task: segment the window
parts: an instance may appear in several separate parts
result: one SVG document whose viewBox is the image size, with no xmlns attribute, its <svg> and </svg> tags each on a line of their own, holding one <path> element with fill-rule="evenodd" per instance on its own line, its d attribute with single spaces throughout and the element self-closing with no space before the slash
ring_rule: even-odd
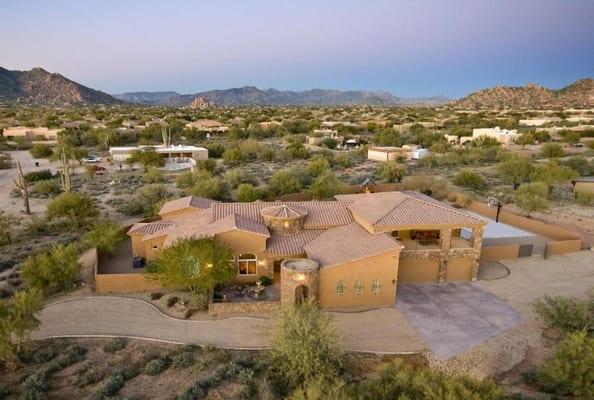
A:
<svg viewBox="0 0 594 400">
<path fill-rule="evenodd" d="M 373 280 L 372 281 L 371 288 L 371 292 L 374 294 L 378 294 L 380 290 L 380 283 L 379 279 L 375 279 Z"/>
<path fill-rule="evenodd" d="M 346 286 L 343 280 L 339 280 L 336 286 L 336 292 L 338 295 L 342 295 L 345 294 Z"/>
<path fill-rule="evenodd" d="M 354 286 L 354 293 L 357 295 L 361 295 L 363 292 L 364 286 L 362 281 L 360 280 L 356 280 Z"/>
<path fill-rule="evenodd" d="M 152 247 L 154 249 L 158 249 L 158 245 L 157 244 L 153 244 Z"/>
<path fill-rule="evenodd" d="M 399 231 L 392 231 L 391 234 L 392 237 L 398 240 L 400 239 L 400 235 Z"/>
<path fill-rule="evenodd" d="M 238 260 L 238 275 L 256 275 L 257 271 L 257 259 L 256 255 L 247 253 L 249 254 L 243 254 L 239 255 Z"/>
</svg>

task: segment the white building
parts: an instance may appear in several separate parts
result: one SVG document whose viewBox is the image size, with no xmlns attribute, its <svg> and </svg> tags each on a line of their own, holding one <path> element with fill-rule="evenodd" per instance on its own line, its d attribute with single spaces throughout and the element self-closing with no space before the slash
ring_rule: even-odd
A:
<svg viewBox="0 0 594 400">
<path fill-rule="evenodd" d="M 517 130 L 513 130 L 501 129 L 499 126 L 494 128 L 477 128 L 473 129 L 473 133 L 472 137 L 461 137 L 461 143 L 472 140 L 482 137 L 490 137 L 496 139 L 498 142 L 507 146 L 513 144 L 517 138 L 522 135 L 517 133 Z"/>
<path fill-rule="evenodd" d="M 373 147 L 369 148 L 367 158 L 374 161 L 396 161 L 400 159 L 403 160 L 416 160 L 424 158 L 429 154 L 429 150 L 425 148 L 421 148 L 415 145 L 404 145 L 401 147 Z"/>
<path fill-rule="evenodd" d="M 181 145 L 172 145 L 168 146 L 160 145 L 154 146 L 138 146 L 116 147 L 109 147 L 110 158 L 114 161 L 124 161 L 131 157 L 133 152 L 137 150 L 142 150 L 151 148 L 165 158 L 174 160 L 183 159 L 204 160 L 208 159 L 208 150 L 202 147 Z"/>
<path fill-rule="evenodd" d="M 542 118 L 520 119 L 519 121 L 519 125 L 521 126 L 540 127 L 545 125 L 546 124 L 554 122 L 561 121 L 561 119 L 559 118 L 545 117 L 540 117 Z"/>
</svg>

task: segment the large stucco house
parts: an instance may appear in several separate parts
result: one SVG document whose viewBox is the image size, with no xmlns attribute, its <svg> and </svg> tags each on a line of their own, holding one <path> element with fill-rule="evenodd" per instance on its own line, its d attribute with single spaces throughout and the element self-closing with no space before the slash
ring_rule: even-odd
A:
<svg viewBox="0 0 594 400">
<path fill-rule="evenodd" d="M 281 281 L 282 296 L 295 299 L 294 290 L 317 300 L 322 307 L 367 306 L 393 305 L 396 301 L 397 282 L 427 282 L 470 281 L 476 279 L 485 221 L 426 196 L 415 192 L 386 192 L 382 193 L 339 195 L 332 201 L 225 203 L 190 196 L 167 202 L 160 211 L 160 221 L 135 224 L 127 233 L 131 237 L 133 254 L 148 261 L 153 260 L 161 249 L 187 237 L 214 237 L 233 248 L 237 282 L 254 282 L 264 275 Z"/>
</svg>

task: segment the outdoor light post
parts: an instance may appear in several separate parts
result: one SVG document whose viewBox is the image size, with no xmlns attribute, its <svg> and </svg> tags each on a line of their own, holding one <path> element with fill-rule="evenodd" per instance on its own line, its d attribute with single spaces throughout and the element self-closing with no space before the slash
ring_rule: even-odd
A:
<svg viewBox="0 0 594 400">
<path fill-rule="evenodd" d="M 493 197 L 488 197 L 487 202 L 488 200 L 488 205 L 491 207 L 497 207 L 496 217 L 495 222 L 498 223 L 498 221 L 501 209 L 503 205 L 502 204 L 497 198 Z"/>
</svg>

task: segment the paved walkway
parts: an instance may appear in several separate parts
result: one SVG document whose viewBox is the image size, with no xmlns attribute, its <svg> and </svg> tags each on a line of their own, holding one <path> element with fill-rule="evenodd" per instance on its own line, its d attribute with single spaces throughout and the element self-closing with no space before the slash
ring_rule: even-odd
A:
<svg viewBox="0 0 594 400">
<path fill-rule="evenodd" d="M 41 327 L 31 335 L 34 340 L 52 337 L 85 336 L 119 336 L 193 344 L 209 344 L 221 347 L 240 349 L 261 349 L 269 346 L 269 331 L 273 323 L 272 319 L 262 319 L 250 317 L 236 317 L 199 321 L 189 321 L 176 319 L 163 314 L 149 303 L 131 298 L 98 296 L 74 299 L 53 303 L 45 307 L 40 314 Z M 368 311 L 348 313 L 333 312 L 329 313 L 343 339 L 344 345 L 349 350 L 384 353 L 407 353 L 425 350 L 425 345 L 402 313 L 392 308 L 383 308 Z"/>
</svg>

